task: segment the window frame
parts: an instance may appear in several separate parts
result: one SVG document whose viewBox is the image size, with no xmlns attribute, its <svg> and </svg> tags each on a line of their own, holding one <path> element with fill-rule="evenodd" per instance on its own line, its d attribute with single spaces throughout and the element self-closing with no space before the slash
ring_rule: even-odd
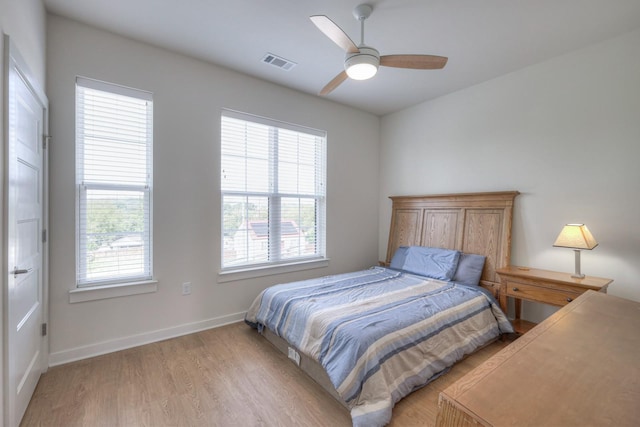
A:
<svg viewBox="0 0 640 427">
<path fill-rule="evenodd" d="M 84 77 L 77 76 L 75 88 L 75 138 L 76 224 L 76 249 L 75 288 L 70 293 L 70 302 L 79 302 L 124 295 L 129 295 L 157 291 L 156 282 L 153 278 L 153 109 L 153 96 L 151 92 Z M 145 147 L 146 179 L 145 184 L 119 184 L 96 181 L 90 182 L 84 180 L 85 163 L 83 156 L 85 146 L 82 142 L 84 136 L 79 117 L 82 113 L 79 103 L 80 87 L 138 99 L 146 102 L 146 143 Z M 121 191 L 139 192 L 143 194 L 144 220 L 142 235 L 143 247 L 143 270 L 142 274 L 119 275 L 96 279 L 87 279 L 88 266 L 83 264 L 87 261 L 87 224 L 86 193 L 92 190 Z M 96 290 L 100 293 L 94 297 L 92 290 Z M 134 286 L 141 290 L 133 290 Z"/>
<path fill-rule="evenodd" d="M 223 109 L 220 116 L 220 129 L 221 133 L 220 148 L 220 210 L 221 214 L 220 227 L 221 237 L 220 246 L 221 247 L 219 281 L 223 282 L 243 279 L 327 266 L 329 260 L 326 253 L 326 215 L 327 193 L 326 186 L 327 158 L 327 132 L 234 110 Z M 222 177 L 223 172 L 224 144 L 222 136 L 225 117 L 250 123 L 268 126 L 272 135 L 280 129 L 310 135 L 319 139 L 320 146 L 317 150 L 314 164 L 318 182 L 315 184 L 323 189 L 316 189 L 313 195 L 305 194 L 301 192 L 293 193 L 281 193 L 273 189 L 265 192 L 228 190 L 223 189 L 224 183 Z M 245 263 L 237 265 L 225 266 L 224 260 L 225 254 L 225 227 L 224 218 L 225 196 L 256 197 L 263 197 L 268 199 L 269 212 L 268 225 L 270 231 L 279 228 L 277 224 L 283 220 L 280 216 L 280 203 L 283 198 L 313 199 L 315 203 L 315 224 L 316 230 L 315 240 L 316 250 L 314 255 L 274 259 L 274 245 L 269 246 L 269 260 L 262 262 Z M 269 168 L 277 168 L 277 160 L 270 158 Z M 272 169 L 269 175 L 277 177 L 277 172 Z M 269 145 L 275 143 L 270 137 Z"/>
</svg>

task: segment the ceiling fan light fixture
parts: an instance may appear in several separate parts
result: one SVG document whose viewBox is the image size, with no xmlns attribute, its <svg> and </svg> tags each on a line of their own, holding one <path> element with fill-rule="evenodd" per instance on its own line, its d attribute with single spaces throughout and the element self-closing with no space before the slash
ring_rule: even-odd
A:
<svg viewBox="0 0 640 427">
<path fill-rule="evenodd" d="M 375 49 L 366 47 L 360 47 L 358 53 L 352 54 L 348 54 L 345 60 L 345 69 L 348 76 L 355 80 L 366 80 L 372 78 L 377 72 L 380 60 L 378 52 Z"/>
<path fill-rule="evenodd" d="M 372 78 L 377 72 L 377 68 L 375 65 L 368 63 L 357 63 L 347 67 L 346 72 L 349 77 L 355 80 L 366 80 Z"/>
</svg>

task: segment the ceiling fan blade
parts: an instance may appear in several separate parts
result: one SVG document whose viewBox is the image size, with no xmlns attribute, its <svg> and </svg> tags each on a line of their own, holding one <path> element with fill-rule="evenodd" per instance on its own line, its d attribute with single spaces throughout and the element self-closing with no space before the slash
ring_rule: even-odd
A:
<svg viewBox="0 0 640 427">
<path fill-rule="evenodd" d="M 342 71 L 328 83 L 318 94 L 323 96 L 328 94 L 338 87 L 338 86 L 348 78 L 346 71 Z"/>
<path fill-rule="evenodd" d="M 390 67 L 416 69 L 442 69 L 446 65 L 448 58 L 446 57 L 430 55 L 386 55 L 380 57 L 380 65 Z"/>
<path fill-rule="evenodd" d="M 315 15 L 310 17 L 310 20 L 329 38 L 346 52 L 351 53 L 356 53 L 359 51 L 356 45 L 341 28 L 325 15 Z"/>
</svg>

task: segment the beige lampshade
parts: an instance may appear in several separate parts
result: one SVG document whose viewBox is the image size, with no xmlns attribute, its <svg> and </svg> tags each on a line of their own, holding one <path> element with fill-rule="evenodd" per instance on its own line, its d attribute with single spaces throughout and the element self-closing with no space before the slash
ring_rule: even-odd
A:
<svg viewBox="0 0 640 427">
<path fill-rule="evenodd" d="M 563 247 L 577 249 L 586 249 L 590 250 L 596 247 L 598 244 L 586 225 L 582 224 L 568 224 L 563 227 L 553 246 L 558 247 Z"/>
</svg>

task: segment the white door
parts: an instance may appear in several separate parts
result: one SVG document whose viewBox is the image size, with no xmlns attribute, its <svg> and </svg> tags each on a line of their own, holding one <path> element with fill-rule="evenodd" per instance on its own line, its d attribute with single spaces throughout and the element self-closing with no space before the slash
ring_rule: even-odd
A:
<svg viewBox="0 0 640 427">
<path fill-rule="evenodd" d="M 6 297 L 7 311 L 5 336 L 6 354 L 4 378 L 5 411 L 6 425 L 17 426 L 23 416 L 41 374 L 46 367 L 46 348 L 43 336 L 44 311 L 45 307 L 44 246 L 43 242 L 45 189 L 44 184 L 44 158 L 43 137 L 45 129 L 46 102 L 30 82 L 21 60 L 14 47 L 5 38 L 5 49 L 9 49 L 11 58 L 8 63 L 7 123 L 6 166 L 7 274 L 7 290 Z"/>
</svg>

